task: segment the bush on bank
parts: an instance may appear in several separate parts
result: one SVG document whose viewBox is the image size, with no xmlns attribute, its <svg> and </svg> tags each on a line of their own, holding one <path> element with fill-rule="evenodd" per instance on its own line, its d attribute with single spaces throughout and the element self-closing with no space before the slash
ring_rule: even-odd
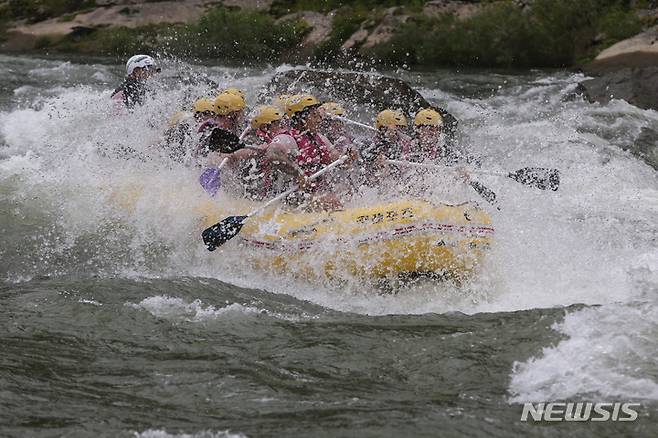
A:
<svg viewBox="0 0 658 438">
<path fill-rule="evenodd" d="M 625 0 L 536 0 L 526 12 L 510 1 L 499 1 L 487 5 L 482 12 L 468 19 L 460 20 L 448 14 L 434 19 L 420 15 L 414 16 L 398 30 L 390 41 L 373 48 L 368 55 L 383 63 L 395 65 L 405 64 L 494 67 L 558 67 L 569 66 L 592 57 L 598 50 L 615 42 L 638 33 L 642 27 L 640 20 Z"/>
<path fill-rule="evenodd" d="M 308 29 L 304 23 L 290 20 L 278 22 L 271 16 L 251 11 L 236 10 L 219 7 L 211 10 L 195 24 L 185 26 L 155 25 L 132 28 L 120 27 L 105 29 L 99 29 L 86 35 L 70 35 L 60 41 L 54 42 L 51 48 L 58 50 L 122 57 L 137 52 L 155 52 L 177 56 L 208 57 L 230 60 L 272 61 L 279 58 L 284 51 L 289 50 L 299 43 Z"/>
</svg>

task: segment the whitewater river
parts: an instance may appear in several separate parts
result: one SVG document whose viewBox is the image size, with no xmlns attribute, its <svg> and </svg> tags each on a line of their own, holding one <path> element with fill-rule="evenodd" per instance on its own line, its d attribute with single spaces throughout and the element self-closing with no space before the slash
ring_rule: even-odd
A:
<svg viewBox="0 0 658 438">
<path fill-rule="evenodd" d="M 196 205 L 208 199 L 197 186 L 198 169 L 161 160 L 115 159 L 101 151 L 130 147 L 142 153 L 157 142 L 167 118 L 189 97 L 209 90 L 183 84 L 193 72 L 203 73 L 222 86 L 243 86 L 251 103 L 277 68 L 242 69 L 165 63 L 157 98 L 132 116 L 115 115 L 108 101 L 111 90 L 121 82 L 123 66 L 0 56 L 0 436 L 117 437 L 341 436 L 556 437 L 658 436 L 658 173 L 619 147 L 633 142 L 643 127 L 658 128 L 658 115 L 617 100 L 606 106 L 562 100 L 583 77 L 565 72 L 530 72 L 515 75 L 442 72 L 400 74 L 433 103 L 444 106 L 460 120 L 463 142 L 491 168 L 512 170 L 528 166 L 559 167 L 563 180 L 559 192 L 541 191 L 493 176 L 481 177 L 498 194 L 501 210 L 489 210 L 496 229 L 495 242 L 478 276 L 462 287 L 440 282 L 421 282 L 389 294 L 356 280 L 343 285 L 315 284 L 250 268 L 231 248 L 209 254 L 199 241 Z M 638 402 L 636 422 L 520 422 L 523 402 Z M 142 195 L 132 208 L 122 208 L 117 193 L 139 190 Z M 172 196 L 175 188 L 189 195 Z"/>
</svg>

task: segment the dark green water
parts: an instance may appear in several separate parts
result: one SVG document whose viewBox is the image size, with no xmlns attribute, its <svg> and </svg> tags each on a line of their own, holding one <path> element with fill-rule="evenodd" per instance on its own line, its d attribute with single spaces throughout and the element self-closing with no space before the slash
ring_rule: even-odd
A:
<svg viewBox="0 0 658 438">
<path fill-rule="evenodd" d="M 3 328 L 1 369 L 4 431 L 13 435 L 113 436 L 151 429 L 172 431 L 229 430 L 255 436 L 401 436 L 508 436 L 514 432 L 520 435 L 573 436 L 598 436 L 611 427 L 588 428 L 532 426 L 519 423 L 521 406 L 507 402 L 511 363 L 536 355 L 541 348 L 561 339 L 549 327 L 564 316 L 565 309 L 472 315 L 366 316 L 333 311 L 289 297 L 251 289 L 243 289 L 214 280 L 180 279 L 147 281 L 75 279 L 37 280 L 2 289 Z M 633 428 L 637 433 L 643 429 L 639 423 Z"/>
</svg>

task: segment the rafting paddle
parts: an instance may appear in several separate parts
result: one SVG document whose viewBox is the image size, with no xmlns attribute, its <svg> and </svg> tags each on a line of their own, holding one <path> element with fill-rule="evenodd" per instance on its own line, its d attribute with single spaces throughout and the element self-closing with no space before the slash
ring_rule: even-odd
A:
<svg viewBox="0 0 658 438">
<path fill-rule="evenodd" d="M 495 192 L 477 181 L 469 178 L 466 182 L 472 188 L 490 204 L 499 209 L 497 205 Z M 441 166 L 423 163 L 418 163 L 399 160 L 385 160 L 389 163 L 398 166 L 415 167 L 437 169 L 443 169 L 447 166 Z"/>
<path fill-rule="evenodd" d="M 298 186 L 294 186 L 273 198 L 261 206 L 246 215 L 236 216 L 230 216 L 206 229 L 202 233 L 202 238 L 204 243 L 209 251 L 213 251 L 237 235 L 241 230 L 246 220 L 264 210 L 271 205 L 283 199 L 292 193 L 298 190 Z M 308 181 L 316 179 L 332 169 L 340 165 L 346 161 L 349 157 L 344 155 L 322 169 L 306 178 Z"/>
<path fill-rule="evenodd" d="M 230 132 L 220 128 L 215 128 L 209 137 L 205 139 L 207 143 L 209 151 L 216 151 L 224 153 L 232 153 L 245 148 L 256 148 L 245 144 L 242 141 L 250 131 L 250 127 L 246 127 L 239 137 Z M 228 157 L 225 157 L 217 167 L 210 167 L 205 169 L 199 177 L 199 183 L 210 196 L 215 196 L 221 185 L 221 169 L 228 163 Z M 221 131 L 211 140 L 215 142 L 212 147 L 209 140 L 216 131 Z"/>
<path fill-rule="evenodd" d="M 508 177 L 521 184 L 534 187 L 543 190 L 549 189 L 553 191 L 559 190 L 560 178 L 559 170 L 555 169 L 540 168 L 534 167 L 527 167 L 508 173 L 500 172 L 475 170 L 473 173 Z M 331 118 L 371 130 L 377 132 L 376 128 L 366 124 L 352 120 L 342 116 L 330 115 Z M 481 188 L 485 194 L 487 190 L 495 197 L 495 194 L 482 185 Z"/>
<path fill-rule="evenodd" d="M 241 138 L 231 132 L 219 127 L 215 127 L 210 132 L 202 141 L 203 141 L 206 148 L 209 152 L 232 153 L 243 148 L 246 146 L 242 143 Z"/>
<path fill-rule="evenodd" d="M 506 173 L 502 172 L 495 172 L 475 170 L 474 173 L 481 174 L 502 176 L 510 178 L 522 184 L 544 190 L 549 189 L 553 191 L 557 191 L 560 183 L 560 175 L 559 170 L 554 169 L 531 167 L 526 167 L 513 172 Z"/>
</svg>

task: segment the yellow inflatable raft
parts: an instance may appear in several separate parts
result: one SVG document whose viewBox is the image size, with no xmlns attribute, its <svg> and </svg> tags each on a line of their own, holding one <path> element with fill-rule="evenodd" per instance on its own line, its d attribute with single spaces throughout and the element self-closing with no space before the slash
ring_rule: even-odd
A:
<svg viewBox="0 0 658 438">
<path fill-rule="evenodd" d="M 261 268 L 287 272 L 307 278 L 358 276 L 373 278 L 391 278 L 410 275 L 441 275 L 459 279 L 463 279 L 473 272 L 482 261 L 492 241 L 494 230 L 488 213 L 469 203 L 454 205 L 435 205 L 419 200 L 405 200 L 363 208 L 347 208 L 341 211 L 310 213 L 290 212 L 274 209 L 248 219 L 240 233 L 221 248 L 226 252 L 237 245 L 250 249 L 246 253 L 251 263 Z M 227 212 L 210 203 L 201 208 L 204 228 L 212 225 L 230 214 L 244 214 L 250 210 Z"/>
</svg>

